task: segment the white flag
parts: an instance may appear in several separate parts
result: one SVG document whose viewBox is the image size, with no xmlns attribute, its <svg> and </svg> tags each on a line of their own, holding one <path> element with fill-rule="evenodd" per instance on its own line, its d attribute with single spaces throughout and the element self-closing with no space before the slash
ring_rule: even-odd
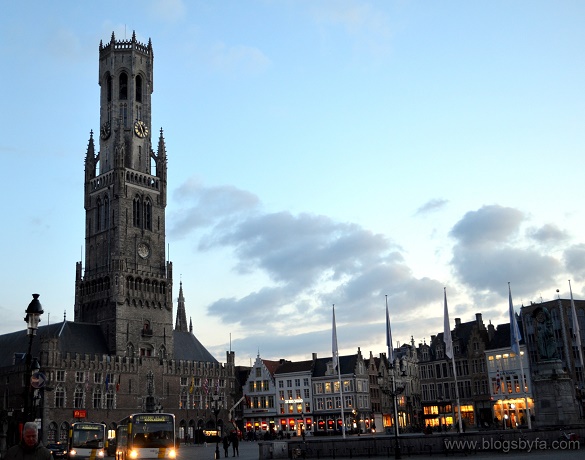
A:
<svg viewBox="0 0 585 460">
<path fill-rule="evenodd" d="M 388 360 L 390 365 L 393 365 L 394 360 L 393 351 L 393 344 L 389 314 L 388 308 L 387 297 L 386 298 L 386 337 L 388 352 Z"/>
<path fill-rule="evenodd" d="M 449 318 L 446 293 L 446 288 L 444 288 L 444 335 L 443 339 L 445 343 L 445 354 L 448 358 L 453 359 L 453 346 L 451 334 Z"/>
<path fill-rule="evenodd" d="M 515 314 L 512 300 L 510 284 L 509 285 L 509 309 L 510 329 L 510 333 L 511 349 L 516 355 L 520 355 L 519 344 L 520 339 L 521 341 L 521 336 Z"/>
<path fill-rule="evenodd" d="M 569 279 L 570 292 L 571 300 L 571 311 L 573 326 L 573 332 L 574 338 L 578 347 L 580 363 L 582 368 L 583 366 L 582 345 L 580 331 L 580 326 L 578 321 L 578 317 L 576 312 L 576 308 L 574 303 L 571 284 Z"/>
<path fill-rule="evenodd" d="M 334 304 L 333 307 L 333 311 L 332 332 L 332 351 L 333 365 L 334 369 L 337 368 L 338 364 L 338 345 L 337 341 L 336 324 L 335 315 Z"/>
</svg>

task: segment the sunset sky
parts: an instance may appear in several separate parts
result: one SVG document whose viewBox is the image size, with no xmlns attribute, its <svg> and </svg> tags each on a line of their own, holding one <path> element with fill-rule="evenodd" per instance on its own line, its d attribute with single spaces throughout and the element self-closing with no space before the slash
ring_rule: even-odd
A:
<svg viewBox="0 0 585 460">
<path fill-rule="evenodd" d="M 167 243 L 174 268 L 174 298 L 182 279 L 187 309 L 196 337 L 222 362 L 231 346 L 238 364 L 248 364 L 256 357 L 298 359 L 331 355 L 331 310 L 334 303 L 340 354 L 385 352 L 385 298 L 387 294 L 395 342 L 428 340 L 443 329 L 443 287 L 447 289 L 451 320 L 473 321 L 476 312 L 496 325 L 507 321 L 508 281 L 517 311 L 524 304 L 568 296 L 570 279 L 576 299 L 585 297 L 585 254 L 583 196 L 585 161 L 585 3 L 580 1 L 273 1 L 41 1 L 5 2 L 0 20 L 0 84 L 4 88 L 0 113 L 0 157 L 3 167 L 0 333 L 24 329 L 24 310 L 37 291 L 45 311 L 40 325 L 73 319 L 75 264 L 84 257 L 83 164 L 90 133 L 99 131 L 98 46 L 112 37 L 152 41 L 154 51 L 153 144 L 163 127 L 168 157 Z"/>
</svg>

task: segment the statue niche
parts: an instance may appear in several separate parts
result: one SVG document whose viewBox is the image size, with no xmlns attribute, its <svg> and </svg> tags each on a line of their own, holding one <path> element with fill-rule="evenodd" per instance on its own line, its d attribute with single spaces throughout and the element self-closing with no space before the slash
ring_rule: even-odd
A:
<svg viewBox="0 0 585 460">
<path fill-rule="evenodd" d="M 539 357 L 543 360 L 547 360 L 558 359 L 557 343 L 554 334 L 551 316 L 547 308 L 539 307 L 533 311 L 532 316 L 536 321 L 537 325 L 537 342 Z"/>
</svg>

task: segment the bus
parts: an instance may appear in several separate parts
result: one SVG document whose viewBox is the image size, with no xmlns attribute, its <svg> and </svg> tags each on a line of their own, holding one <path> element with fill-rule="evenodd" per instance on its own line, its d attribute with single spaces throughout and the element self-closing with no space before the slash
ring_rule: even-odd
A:
<svg viewBox="0 0 585 460">
<path fill-rule="evenodd" d="M 161 413 L 137 413 L 129 416 L 119 422 L 116 431 L 116 454 L 117 460 L 134 460 L 132 459 L 167 458 L 172 459 L 176 458 L 175 435 L 175 418 L 174 414 Z"/>
<path fill-rule="evenodd" d="M 68 453 L 69 459 L 88 459 L 95 460 L 104 458 L 107 446 L 106 429 L 106 425 L 101 423 L 83 422 L 78 422 L 72 424 L 69 430 L 68 441 Z"/>
</svg>

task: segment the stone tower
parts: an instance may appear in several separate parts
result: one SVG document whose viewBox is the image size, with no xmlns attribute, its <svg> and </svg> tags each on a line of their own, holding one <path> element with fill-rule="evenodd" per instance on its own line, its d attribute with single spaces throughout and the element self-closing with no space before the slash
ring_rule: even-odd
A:
<svg viewBox="0 0 585 460">
<path fill-rule="evenodd" d="M 85 266 L 77 262 L 74 321 L 101 325 L 111 354 L 123 356 L 157 356 L 164 358 L 173 354 L 172 313 L 172 263 L 166 260 L 165 247 L 165 214 L 167 187 L 167 163 L 165 143 L 161 128 L 156 153 L 151 146 L 151 95 L 153 91 L 153 51 L 151 41 L 146 45 L 137 42 L 134 32 L 130 40 L 117 40 L 112 32 L 110 43 L 99 45 L 100 122 L 99 151 L 96 155 L 94 137 L 91 131 L 85 160 L 84 205 L 86 213 L 85 232 Z"/>
</svg>

